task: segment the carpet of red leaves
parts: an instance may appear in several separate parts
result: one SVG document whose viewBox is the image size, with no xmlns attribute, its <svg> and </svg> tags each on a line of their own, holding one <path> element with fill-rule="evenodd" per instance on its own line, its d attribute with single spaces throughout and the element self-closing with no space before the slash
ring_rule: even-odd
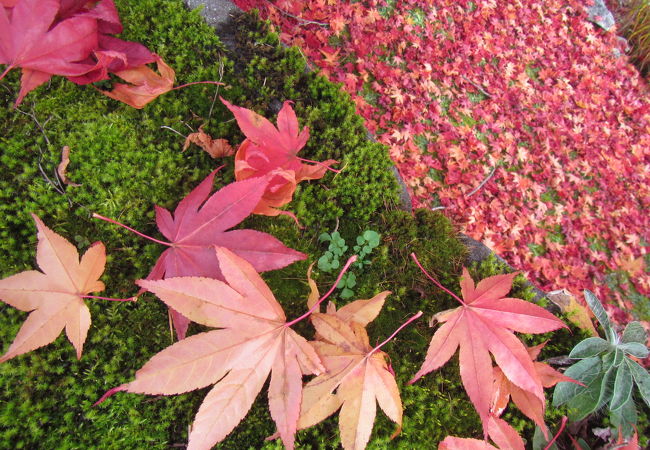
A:
<svg viewBox="0 0 650 450">
<path fill-rule="evenodd" d="M 285 44 L 295 45 L 333 81 L 341 82 L 356 104 L 370 131 L 390 148 L 390 154 L 413 193 L 414 206 L 440 207 L 471 236 L 485 243 L 515 267 L 524 270 L 534 283 L 546 290 L 565 288 L 578 295 L 585 287 L 624 310 L 632 307 L 625 297 L 608 289 L 604 275 L 613 271 L 625 271 L 634 290 L 646 297 L 650 294 L 650 277 L 645 263 L 650 241 L 650 98 L 647 84 L 627 61 L 622 45 L 614 32 L 604 32 L 587 21 L 584 9 L 589 0 L 367 0 L 361 1 L 315 0 L 292 1 L 236 0 L 237 5 L 246 10 L 255 7 L 276 25 Z M 625 314 L 618 310 L 619 320 L 625 320 Z"/>
</svg>

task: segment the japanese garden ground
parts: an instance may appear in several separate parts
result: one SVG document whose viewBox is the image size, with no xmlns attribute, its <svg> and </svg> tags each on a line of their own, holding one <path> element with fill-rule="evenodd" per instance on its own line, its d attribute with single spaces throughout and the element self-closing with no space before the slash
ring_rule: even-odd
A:
<svg viewBox="0 0 650 450">
<path fill-rule="evenodd" d="M 44 0 L 34 15 L 36 0 L 0 0 L 0 282 L 0 447 L 7 448 L 293 448 L 421 448 L 424 442 L 446 448 L 553 449 L 648 445 L 650 390 L 647 341 L 650 313 L 650 103 L 647 81 L 630 62 L 616 28 L 606 31 L 587 20 L 587 0 L 506 1 L 404 0 L 235 0 L 237 7 L 260 11 L 244 15 L 225 0 Z M 479 258 L 462 233 L 492 249 Z M 64 45 L 64 37 L 80 32 L 86 26 L 84 38 Z M 192 9 L 201 3 L 213 29 Z"/>
</svg>

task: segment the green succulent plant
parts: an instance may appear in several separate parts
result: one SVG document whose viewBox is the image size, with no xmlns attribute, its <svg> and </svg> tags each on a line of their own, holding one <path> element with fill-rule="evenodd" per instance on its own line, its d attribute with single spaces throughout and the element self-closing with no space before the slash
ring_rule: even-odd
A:
<svg viewBox="0 0 650 450">
<path fill-rule="evenodd" d="M 650 375 L 646 369 L 630 357 L 643 358 L 648 357 L 649 351 L 646 345 L 647 334 L 640 322 L 635 321 L 628 323 L 621 336 L 614 330 L 600 301 L 592 292 L 585 290 L 585 300 L 605 332 L 605 339 L 598 337 L 590 337 L 578 343 L 570 352 L 569 357 L 580 360 L 568 368 L 564 374 L 584 384 L 583 386 L 567 382 L 559 383 L 554 390 L 553 406 L 568 405 L 570 420 L 577 421 L 582 419 L 604 407 L 608 408 L 612 425 L 616 427 L 622 427 L 625 434 L 630 434 L 637 420 L 637 412 L 633 394 L 635 384 L 642 399 L 650 406 Z"/>
</svg>

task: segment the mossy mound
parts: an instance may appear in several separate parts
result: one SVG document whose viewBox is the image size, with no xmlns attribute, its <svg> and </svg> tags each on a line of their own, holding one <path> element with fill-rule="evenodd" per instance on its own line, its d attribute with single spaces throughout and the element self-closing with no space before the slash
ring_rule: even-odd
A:
<svg viewBox="0 0 650 450">
<path fill-rule="evenodd" d="M 50 228 L 77 244 L 82 252 L 95 240 L 104 241 L 109 256 L 104 281 L 108 289 L 102 295 L 124 297 L 137 291 L 133 281 L 146 276 L 163 249 L 120 228 L 90 218 L 93 211 L 115 219 L 156 237 L 153 204 L 171 208 L 218 164 L 196 147 L 181 153 L 183 139 L 168 128 L 186 134 L 203 123 L 205 131 L 237 145 L 243 138 L 230 114 L 219 102 L 217 94 L 273 119 L 283 100 L 292 100 L 301 125 L 310 127 L 311 137 L 301 156 L 314 160 L 339 159 L 342 173 L 299 185 L 290 208 L 305 228 L 300 230 L 287 218 L 251 217 L 242 226 L 270 232 L 291 247 L 308 254 L 310 259 L 264 275 L 290 319 L 304 312 L 308 288 L 305 280 L 307 267 L 326 250 L 316 237 L 337 227 L 348 243 L 368 228 L 381 233 L 382 243 L 372 254 L 372 263 L 357 275 L 356 298 L 368 298 L 383 290 L 393 291 L 382 313 L 369 328 L 370 340 L 380 342 L 416 311 L 423 310 L 427 316 L 455 305 L 453 299 L 436 289 L 408 258 L 411 251 L 445 285 L 458 292 L 458 279 L 466 252 L 449 221 L 440 214 L 421 210 L 412 215 L 396 209 L 398 187 L 390 171 L 391 162 L 383 145 L 370 142 L 348 96 L 324 78 L 304 70 L 304 59 L 297 50 L 281 48 L 277 38 L 252 16 L 240 18 L 236 53 L 229 54 L 197 13 L 187 11 L 181 0 L 118 1 L 117 5 L 125 28 L 122 38 L 139 41 L 161 55 L 176 71 L 178 84 L 202 80 L 221 80 L 226 86 L 194 86 L 166 94 L 140 111 L 110 100 L 89 87 L 80 87 L 59 78 L 29 94 L 18 112 L 12 106 L 18 90 L 19 73 L 10 74 L 0 90 L 0 120 L 3 126 L 0 186 L 0 277 L 34 268 L 35 228 L 28 213 L 38 214 Z M 150 294 L 131 305 L 89 300 L 93 323 L 80 361 L 63 335 L 49 345 L 0 365 L 0 448 L 166 448 L 187 442 L 187 430 L 207 390 L 169 397 L 118 394 L 97 408 L 91 405 L 108 389 L 128 381 L 150 357 L 173 342 L 164 305 Z M 404 428 L 390 446 L 413 448 L 434 444 L 448 434 L 480 437 L 480 422 L 460 385 L 457 364 L 453 362 L 412 386 L 405 386 L 423 360 L 432 332 L 423 319 L 401 332 L 384 350 L 392 357 L 405 408 Z M 279 448 L 282 444 L 263 440 L 276 431 L 268 413 L 265 388 L 244 420 L 222 444 L 221 448 Z M 301 448 L 333 448 L 339 445 L 336 417 L 297 435 Z M 26 315 L 1 303 L 0 339 L 5 349 L 14 338 Z M 385 448 L 395 426 L 379 412 L 369 448 Z M 61 186 L 53 175 L 65 144 L 72 150 L 68 178 L 82 186 Z M 504 270 L 494 260 L 471 269 L 478 279 Z M 232 160 L 226 160 L 216 187 L 232 181 Z M 333 283 L 334 275 L 315 271 L 314 277 L 323 291 Z M 530 299 L 534 295 L 523 288 L 519 277 L 512 295 Z M 313 332 L 305 321 L 296 328 L 307 337 Z M 568 348 L 582 337 L 575 336 L 566 340 Z M 202 327 L 191 325 L 190 333 L 200 332 Z M 528 422 L 526 434 L 533 434 Z"/>
</svg>

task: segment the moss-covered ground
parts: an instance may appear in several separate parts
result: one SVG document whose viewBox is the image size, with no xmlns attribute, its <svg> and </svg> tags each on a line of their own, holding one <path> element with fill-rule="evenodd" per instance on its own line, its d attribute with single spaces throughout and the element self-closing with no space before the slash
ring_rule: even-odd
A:
<svg viewBox="0 0 650 450">
<path fill-rule="evenodd" d="M 292 99 L 301 124 L 310 127 L 311 137 L 302 157 L 318 160 L 337 158 L 342 172 L 328 175 L 318 182 L 301 183 L 290 206 L 305 228 L 299 230 L 289 218 L 250 217 L 243 226 L 270 232 L 291 247 L 309 254 L 309 259 L 282 270 L 263 274 L 291 319 L 303 312 L 307 293 L 306 268 L 327 249 L 316 237 L 336 228 L 349 243 L 367 228 L 381 233 L 382 241 L 371 257 L 371 264 L 357 275 L 356 297 L 367 298 L 387 288 L 393 292 L 378 319 L 369 328 L 371 340 L 380 342 L 412 313 L 422 309 L 427 316 L 454 306 L 454 301 L 427 281 L 407 256 L 412 252 L 444 284 L 458 292 L 458 277 L 467 252 L 456 237 L 456 230 L 442 214 L 422 210 L 412 214 L 398 210 L 397 186 L 392 176 L 386 147 L 370 142 L 348 96 L 320 76 L 304 71 L 305 61 L 297 50 L 280 48 L 277 38 L 251 15 L 239 20 L 238 51 L 230 55 L 196 12 L 187 12 L 181 0 L 116 1 L 125 29 L 122 38 L 143 42 L 176 69 L 178 84 L 202 80 L 221 80 L 226 86 L 194 86 L 162 96 L 140 111 L 107 98 L 90 87 L 79 87 L 58 77 L 29 95 L 17 111 L 13 106 L 20 74 L 16 71 L 0 84 L 1 161 L 0 172 L 0 277 L 35 267 L 35 228 L 29 214 L 38 214 L 48 226 L 85 250 L 93 241 L 104 241 L 109 257 L 105 274 L 106 296 L 125 297 L 137 291 L 133 281 L 146 275 L 163 249 L 124 230 L 90 218 L 93 211 L 115 219 L 156 237 L 153 204 L 171 208 L 219 163 L 195 147 L 181 153 L 183 139 L 165 126 L 186 134 L 200 125 L 214 137 L 225 137 L 236 146 L 243 138 L 231 116 L 216 98 L 217 94 L 273 119 L 282 100 Z M 91 405 L 108 389 L 128 381 L 151 356 L 173 342 L 164 304 L 147 294 L 134 304 L 89 301 L 93 322 L 80 362 L 63 335 L 49 345 L 0 365 L 0 448 L 169 448 L 186 444 L 189 426 L 207 390 L 169 397 L 119 394 L 97 407 Z M 383 349 L 390 355 L 402 392 L 405 414 L 402 434 L 389 444 L 399 449 L 432 445 L 448 434 L 480 437 L 480 423 L 460 384 L 456 360 L 412 386 L 405 385 L 421 363 L 433 331 L 420 319 Z M 280 448 L 279 441 L 264 442 L 274 431 L 263 390 L 247 417 L 222 444 L 221 448 Z M 337 418 L 331 418 L 321 425 L 298 433 L 299 448 L 334 448 L 338 445 Z M 0 308 L 0 341 L 6 350 L 27 315 L 1 303 Z M 369 448 L 385 448 L 395 426 L 379 412 Z M 53 175 L 65 144 L 72 149 L 68 177 L 81 186 L 60 186 Z M 582 336 L 563 334 L 548 347 L 547 355 L 564 354 Z M 475 279 L 504 271 L 493 259 L 471 269 Z M 533 428 L 517 412 L 507 417 L 530 438 Z M 232 160 L 227 160 L 216 187 L 232 181 Z M 314 277 L 323 291 L 333 281 L 334 275 L 315 272 Z M 518 277 L 513 294 L 530 300 L 533 294 L 522 287 L 523 277 Z M 311 332 L 305 322 L 297 329 L 308 337 Z M 549 412 L 549 423 L 557 423 L 559 412 Z M 189 333 L 201 331 L 194 324 Z"/>
</svg>

